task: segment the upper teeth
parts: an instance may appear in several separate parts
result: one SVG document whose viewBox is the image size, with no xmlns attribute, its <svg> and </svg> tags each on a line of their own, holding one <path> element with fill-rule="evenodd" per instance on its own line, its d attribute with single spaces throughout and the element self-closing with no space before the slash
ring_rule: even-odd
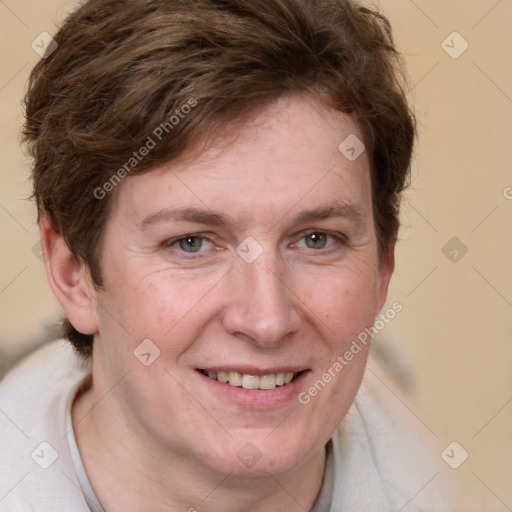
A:
<svg viewBox="0 0 512 512">
<path fill-rule="evenodd" d="M 292 372 L 272 374 L 257 376 L 235 372 L 212 371 L 208 371 L 207 375 L 211 378 L 220 382 L 229 384 L 236 387 L 242 387 L 245 389 L 257 390 L 255 389 L 269 390 L 273 389 L 277 386 L 282 386 L 291 382 L 295 374 Z"/>
</svg>

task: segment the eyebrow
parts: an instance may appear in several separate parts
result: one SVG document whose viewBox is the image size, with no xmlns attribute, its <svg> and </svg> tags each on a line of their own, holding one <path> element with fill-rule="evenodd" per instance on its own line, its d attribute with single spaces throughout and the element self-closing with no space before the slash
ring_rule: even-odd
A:
<svg viewBox="0 0 512 512">
<path fill-rule="evenodd" d="M 321 220 L 333 217 L 344 217 L 355 222 L 359 225 L 363 224 L 366 217 L 366 214 L 363 208 L 353 203 L 344 203 L 338 202 L 331 205 L 324 206 L 301 212 L 293 218 L 293 224 L 302 224 L 308 222 Z"/>
<path fill-rule="evenodd" d="M 237 223 L 223 214 L 218 212 L 191 207 L 173 209 L 164 208 L 146 216 L 143 220 L 137 223 L 137 227 L 141 230 L 146 230 L 156 224 L 174 222 L 188 222 L 220 227 L 234 228 Z M 318 207 L 313 209 L 302 211 L 292 218 L 290 225 L 303 224 L 309 222 L 322 220 L 334 217 L 343 217 L 354 222 L 359 226 L 363 225 L 366 218 L 366 214 L 363 208 L 352 203 L 337 202 L 330 205 Z M 279 220 L 274 226 L 280 223 Z"/>
<path fill-rule="evenodd" d="M 143 231 L 158 223 L 177 222 L 189 222 L 209 225 L 214 226 L 224 226 L 231 227 L 235 224 L 229 219 L 225 215 L 208 210 L 204 210 L 192 207 L 173 209 L 165 208 L 149 215 L 137 224 L 137 227 Z"/>
</svg>

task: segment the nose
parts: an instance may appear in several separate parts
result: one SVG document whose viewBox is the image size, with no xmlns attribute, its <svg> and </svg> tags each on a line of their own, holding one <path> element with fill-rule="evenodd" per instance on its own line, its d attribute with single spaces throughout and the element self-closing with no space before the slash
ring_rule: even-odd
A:
<svg viewBox="0 0 512 512">
<path fill-rule="evenodd" d="M 298 330 L 300 321 L 298 309 L 298 300 L 286 282 L 286 275 L 283 262 L 279 262 L 276 258 L 270 258 L 262 256 L 254 262 L 249 264 L 241 260 L 237 262 L 236 267 L 226 276 L 229 280 L 227 288 L 228 304 L 224 309 L 223 324 L 226 331 L 233 335 L 243 338 L 255 345 L 266 348 L 271 348 L 279 345 L 291 334 Z"/>
</svg>

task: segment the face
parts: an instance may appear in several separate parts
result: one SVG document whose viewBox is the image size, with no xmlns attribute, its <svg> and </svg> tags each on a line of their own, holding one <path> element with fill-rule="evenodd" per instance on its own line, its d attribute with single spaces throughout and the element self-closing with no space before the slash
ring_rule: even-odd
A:
<svg viewBox="0 0 512 512">
<path fill-rule="evenodd" d="M 124 180 L 119 186 L 105 235 L 101 258 L 104 287 L 97 292 L 93 314 L 97 323 L 93 364 L 96 386 L 107 390 L 117 382 L 114 398 L 117 419 L 159 456 L 182 457 L 221 474 L 247 475 L 286 474 L 318 454 L 352 403 L 364 371 L 368 348 L 364 347 L 341 368 L 336 364 L 359 334 L 372 324 L 384 301 L 391 269 L 390 257 L 379 262 L 373 219 L 369 167 L 365 153 L 351 162 L 337 148 L 351 134 L 363 139 L 358 127 L 349 116 L 342 115 L 310 97 L 283 98 L 238 128 L 236 137 L 215 143 L 203 153 Z"/>
</svg>

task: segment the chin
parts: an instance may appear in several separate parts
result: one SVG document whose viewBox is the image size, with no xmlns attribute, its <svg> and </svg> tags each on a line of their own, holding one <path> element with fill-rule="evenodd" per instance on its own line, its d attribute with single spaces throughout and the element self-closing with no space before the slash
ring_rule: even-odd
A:
<svg viewBox="0 0 512 512">
<path fill-rule="evenodd" d="M 287 435 L 277 435 L 266 429 L 262 432 L 245 434 L 240 433 L 233 437 L 229 443 L 223 445 L 217 453 L 211 453 L 212 457 L 208 465 L 217 472 L 235 477 L 267 478 L 271 476 L 275 477 L 291 473 L 307 461 L 314 453 L 323 448 L 323 443 L 305 443 L 305 435 L 300 435 L 296 431 L 293 436 Z"/>
</svg>

